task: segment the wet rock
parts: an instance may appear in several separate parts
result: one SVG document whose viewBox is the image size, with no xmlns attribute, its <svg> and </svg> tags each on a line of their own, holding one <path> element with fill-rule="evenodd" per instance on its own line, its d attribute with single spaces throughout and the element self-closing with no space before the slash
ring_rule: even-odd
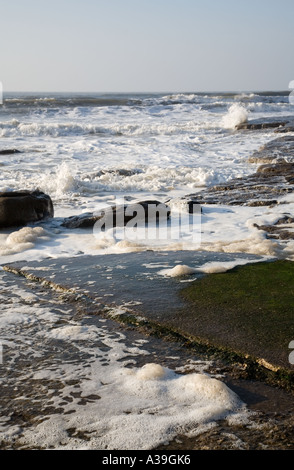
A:
<svg viewBox="0 0 294 470">
<path fill-rule="evenodd" d="M 282 127 L 278 128 L 273 132 L 278 133 L 283 133 L 294 132 L 294 125 L 289 125 L 289 124 Z"/>
<path fill-rule="evenodd" d="M 291 119 L 285 126 L 277 128 L 274 132 L 277 133 L 283 133 L 294 132 L 294 121 L 291 117 Z"/>
<path fill-rule="evenodd" d="M 75 216 L 72 216 L 65 219 L 64 220 L 61 225 L 67 228 L 89 228 L 93 227 L 96 222 L 100 219 L 101 219 L 102 215 L 96 216 L 92 212 L 88 212 L 83 214 Z"/>
<path fill-rule="evenodd" d="M 278 128 L 282 127 L 283 128 L 287 125 L 289 121 L 287 120 L 278 120 L 276 121 L 274 120 L 266 122 L 263 120 L 255 120 L 253 121 L 248 121 L 240 124 L 236 126 L 237 131 L 238 130 L 256 130 L 274 128 Z"/>
<path fill-rule="evenodd" d="M 294 217 L 288 216 L 290 215 L 285 215 L 285 216 L 279 219 L 278 220 L 275 224 L 275 225 L 290 224 L 294 224 Z"/>
<path fill-rule="evenodd" d="M 258 163 L 263 164 L 268 163 L 289 162 L 294 161 L 294 136 L 290 135 L 285 135 L 287 136 L 280 137 L 271 141 L 256 151 L 249 157 L 248 161 L 251 163 Z"/>
<path fill-rule="evenodd" d="M 19 150 L 15 149 L 3 149 L 5 150 L 0 150 L 0 155 L 8 155 L 18 153 L 22 153 Z"/>
<path fill-rule="evenodd" d="M 256 224 L 254 225 L 257 229 L 262 230 L 266 232 L 268 238 L 284 240 L 290 240 L 294 239 L 294 217 L 287 215 L 277 220 L 274 224 L 270 225 L 260 225 Z"/>
<path fill-rule="evenodd" d="M 249 162 L 256 163 L 263 163 L 257 168 L 256 172 L 246 177 L 233 179 L 223 184 L 213 186 L 197 193 L 188 195 L 184 198 L 188 204 L 195 203 L 204 204 L 241 205 L 252 206 L 272 206 L 278 203 L 280 197 L 294 191 L 294 136 L 288 135 L 273 140 L 258 150 L 249 158 Z"/>
<path fill-rule="evenodd" d="M 123 169 L 114 169 L 100 170 L 97 172 L 86 175 L 85 178 L 92 180 L 96 178 L 100 178 L 102 176 L 110 174 L 125 177 L 129 177 L 143 172 L 139 169 L 125 169 L 121 168 Z"/>
<path fill-rule="evenodd" d="M 104 209 L 98 212 L 85 213 L 80 215 L 70 217 L 65 219 L 61 225 L 67 228 L 90 228 L 94 226 L 97 221 L 103 220 L 106 225 L 110 227 L 123 226 L 135 218 L 137 219 L 143 216 L 143 220 L 142 221 L 146 223 L 151 221 L 157 220 L 161 217 L 168 219 L 170 216 L 170 209 L 168 205 L 155 200 L 149 200 L 147 201 L 142 201 L 137 203 L 113 206 Z"/>
<path fill-rule="evenodd" d="M 294 162 L 280 162 L 273 165 L 269 164 L 260 166 L 257 171 L 257 174 L 259 174 L 263 176 L 263 177 L 267 177 L 271 178 L 275 176 L 280 176 L 284 177 L 286 182 L 292 182 L 294 179 Z"/>
<path fill-rule="evenodd" d="M 25 191 L 0 192 L 0 228 L 23 226 L 31 222 L 36 222 L 46 218 L 54 216 L 54 210 L 52 201 L 49 195 L 39 191 Z"/>
<path fill-rule="evenodd" d="M 257 172 L 247 177 L 234 179 L 227 183 L 211 187 L 198 193 L 186 196 L 189 203 L 208 204 L 236 205 L 259 206 L 270 206 L 277 203 L 279 197 L 294 191 L 294 185 L 288 183 L 283 173 L 276 175 L 275 173 L 271 174 L 269 169 L 263 173 Z"/>
</svg>

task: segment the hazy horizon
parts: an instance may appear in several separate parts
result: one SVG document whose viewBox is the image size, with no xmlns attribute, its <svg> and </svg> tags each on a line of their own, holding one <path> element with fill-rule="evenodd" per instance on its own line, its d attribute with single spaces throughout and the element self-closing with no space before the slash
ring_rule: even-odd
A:
<svg viewBox="0 0 294 470">
<path fill-rule="evenodd" d="M 5 94 L 22 94 L 26 95 L 35 94 L 61 94 L 94 95 L 94 94 L 101 95 L 109 95 L 113 94 L 122 95 L 133 95 L 164 94 L 205 94 L 209 95 L 222 94 L 262 93 L 264 94 L 271 93 L 275 94 L 284 93 L 290 93 L 290 89 L 287 88 L 283 89 L 274 89 L 230 90 L 212 90 L 208 91 L 204 90 L 177 90 L 139 91 L 115 91 L 117 90 L 109 91 L 105 91 L 93 90 L 85 91 L 51 90 L 52 91 L 44 90 L 7 90 L 3 89 L 3 93 L 5 98 Z"/>
</svg>

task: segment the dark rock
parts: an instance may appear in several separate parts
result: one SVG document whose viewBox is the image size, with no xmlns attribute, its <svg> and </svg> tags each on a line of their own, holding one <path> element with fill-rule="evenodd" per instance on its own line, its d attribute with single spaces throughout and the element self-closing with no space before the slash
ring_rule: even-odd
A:
<svg viewBox="0 0 294 470">
<path fill-rule="evenodd" d="M 278 128 L 273 132 L 277 133 L 281 133 L 294 132 L 294 120 L 292 119 L 283 127 Z"/>
<path fill-rule="evenodd" d="M 31 222 L 35 222 L 50 217 L 54 217 L 54 210 L 52 201 L 50 197 L 42 192 L 38 191 L 25 191 L 0 192 L 0 228 L 23 226 Z"/>
<path fill-rule="evenodd" d="M 125 225 L 136 217 L 140 215 L 141 211 L 138 211 L 138 206 L 141 206 L 143 215 L 143 222 L 147 223 L 152 220 L 158 220 L 159 217 L 163 215 L 167 220 L 170 216 L 170 210 L 168 205 L 155 200 L 149 200 L 131 204 L 113 206 L 104 209 L 96 213 L 87 213 L 76 216 L 73 216 L 65 219 L 61 225 L 67 228 L 90 228 L 94 226 L 96 222 L 102 219 L 107 224 L 111 227 Z"/>
<path fill-rule="evenodd" d="M 18 153 L 22 153 L 19 150 L 15 149 L 7 149 L 3 150 L 0 150 L 0 155 L 6 155 Z"/>
<path fill-rule="evenodd" d="M 284 130 L 288 132 L 290 127 L 292 127 L 293 123 L 293 118 L 288 116 L 286 116 L 281 119 L 282 118 L 273 118 L 272 117 L 270 121 L 265 121 L 265 119 L 264 118 L 248 121 L 238 124 L 235 128 L 238 130 L 257 130 L 277 128 L 277 130 Z"/>
<path fill-rule="evenodd" d="M 102 215 L 96 216 L 93 214 L 95 213 L 88 212 L 77 216 L 72 216 L 65 219 L 61 225 L 67 228 L 89 228 L 93 227 L 97 220 L 101 219 Z"/>
<path fill-rule="evenodd" d="M 279 121 L 277 122 L 248 122 L 242 123 L 236 126 L 237 131 L 238 130 L 244 130 L 242 129 L 251 130 L 257 130 L 271 128 L 275 128 L 284 127 L 287 123 L 287 121 Z"/>
<path fill-rule="evenodd" d="M 294 178 L 294 162 L 280 162 L 273 165 L 269 164 L 260 166 L 257 171 L 257 174 L 260 174 L 264 176 L 264 177 L 283 176 L 287 182 L 288 182 Z"/>
<path fill-rule="evenodd" d="M 276 205 L 278 201 L 276 200 L 258 200 L 254 201 L 249 201 L 246 205 L 249 207 L 257 207 L 268 206 L 272 206 Z"/>
<path fill-rule="evenodd" d="M 266 144 L 256 151 L 249 157 L 248 161 L 251 163 L 262 163 L 260 164 L 270 163 L 289 162 L 294 161 L 294 136 L 290 135 L 287 135 L 273 140 Z"/>
<path fill-rule="evenodd" d="M 100 177 L 108 174 L 112 174 L 124 177 L 127 177 L 142 173 L 142 170 L 138 169 L 109 169 L 105 170 L 100 170 L 97 172 L 86 175 L 85 178 L 92 180 L 96 178 L 100 178 Z"/>
<path fill-rule="evenodd" d="M 276 225 L 277 225 L 294 224 L 294 218 L 288 215 L 285 216 L 279 219 L 278 220 L 275 224 Z"/>
<path fill-rule="evenodd" d="M 294 126 L 292 126 L 286 125 L 286 126 L 279 128 L 278 128 L 273 132 L 278 133 L 283 133 L 294 132 Z"/>
<path fill-rule="evenodd" d="M 274 224 L 270 225 L 254 225 L 257 229 L 265 231 L 267 233 L 267 237 L 270 238 L 284 240 L 290 240 L 294 239 L 294 231 L 287 230 L 288 228 L 293 229 L 294 227 L 294 218 L 287 215 L 277 220 Z"/>
<path fill-rule="evenodd" d="M 294 185 L 290 184 L 282 172 L 276 174 L 268 169 L 264 172 L 258 172 L 243 178 L 236 178 L 225 184 L 222 184 L 208 188 L 200 192 L 186 196 L 189 203 L 208 204 L 237 205 L 258 206 L 270 206 L 277 203 L 277 198 L 294 191 Z"/>
</svg>

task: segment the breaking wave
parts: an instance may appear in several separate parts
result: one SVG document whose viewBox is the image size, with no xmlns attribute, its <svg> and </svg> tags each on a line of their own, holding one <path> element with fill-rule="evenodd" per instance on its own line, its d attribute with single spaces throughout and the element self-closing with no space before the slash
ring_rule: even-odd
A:
<svg viewBox="0 0 294 470">
<path fill-rule="evenodd" d="M 222 123 L 225 129 L 232 129 L 236 127 L 238 125 L 247 121 L 248 119 L 248 112 L 244 106 L 245 105 L 243 105 L 239 103 L 235 103 L 230 106 L 228 111 L 226 115 L 224 117 L 223 115 Z"/>
<path fill-rule="evenodd" d="M 108 126 L 104 126 L 92 124 L 71 122 L 51 123 L 30 123 L 22 122 L 14 119 L 8 122 L 0 122 L 0 137 L 15 137 L 19 136 L 30 137 L 39 137 L 43 136 L 58 137 L 74 136 L 95 135 L 132 136 L 155 135 L 169 135 L 189 133 L 197 133 L 202 127 L 213 127 L 211 124 L 205 123 L 200 124 L 194 121 L 182 122 L 178 122 L 173 124 L 155 123 L 151 124 L 143 123 L 139 123 L 113 124 Z"/>
<path fill-rule="evenodd" d="M 161 168 L 157 166 L 150 166 L 132 171 L 120 170 L 105 170 L 88 174 L 77 174 L 71 166 L 63 161 L 54 171 L 46 172 L 35 181 L 33 177 L 30 183 L 34 186 L 37 185 L 41 190 L 50 194 L 55 198 L 59 198 L 69 194 L 93 195 L 99 191 L 132 192 L 141 192 L 145 191 L 152 192 L 177 190 L 182 187 L 191 190 L 214 184 L 223 180 L 225 176 L 210 168 L 173 167 L 165 168 Z"/>
</svg>

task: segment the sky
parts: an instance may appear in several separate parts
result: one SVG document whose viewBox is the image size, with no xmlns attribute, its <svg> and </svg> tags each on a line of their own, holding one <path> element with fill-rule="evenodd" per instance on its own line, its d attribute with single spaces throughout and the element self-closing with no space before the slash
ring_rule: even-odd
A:
<svg viewBox="0 0 294 470">
<path fill-rule="evenodd" d="M 287 90 L 290 81 L 294 79 L 294 0 L 85 0 L 1 0 L 0 48 L 1 52 L 0 77 L 4 91 L 62 92 L 189 92 Z"/>
</svg>

